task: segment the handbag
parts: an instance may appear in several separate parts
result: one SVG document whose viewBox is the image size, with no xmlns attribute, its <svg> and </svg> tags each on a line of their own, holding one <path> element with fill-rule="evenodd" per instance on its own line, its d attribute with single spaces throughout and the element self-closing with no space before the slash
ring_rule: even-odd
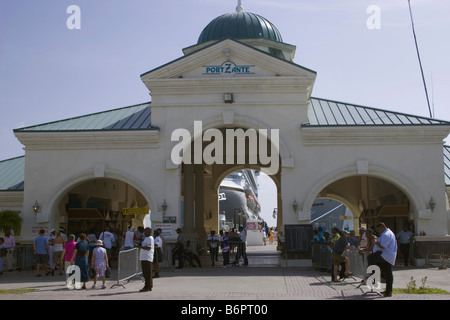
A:
<svg viewBox="0 0 450 320">
<path fill-rule="evenodd" d="M 91 267 L 90 269 L 89 267 L 89 277 L 92 279 L 94 279 L 96 275 L 96 273 L 95 269 Z"/>
<path fill-rule="evenodd" d="M 107 267 L 109 266 L 106 266 L 105 275 L 106 278 L 110 278 L 111 277 L 111 273 L 109 268 Z"/>
</svg>

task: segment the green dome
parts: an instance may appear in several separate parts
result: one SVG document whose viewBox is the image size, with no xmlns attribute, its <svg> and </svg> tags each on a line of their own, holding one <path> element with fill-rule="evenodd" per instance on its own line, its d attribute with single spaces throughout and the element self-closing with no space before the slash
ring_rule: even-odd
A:
<svg viewBox="0 0 450 320">
<path fill-rule="evenodd" d="M 248 12 L 235 12 L 222 15 L 214 19 L 205 27 L 200 36 L 197 43 L 198 44 L 204 43 L 211 40 L 221 40 L 229 38 L 234 39 L 254 39 L 261 38 L 279 42 L 283 42 L 281 35 L 277 28 L 269 21 L 260 15 Z"/>
</svg>

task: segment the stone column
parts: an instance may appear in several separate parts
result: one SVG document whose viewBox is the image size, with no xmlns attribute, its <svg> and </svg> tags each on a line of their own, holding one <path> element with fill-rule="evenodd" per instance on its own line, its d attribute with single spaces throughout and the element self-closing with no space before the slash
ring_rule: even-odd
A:
<svg viewBox="0 0 450 320">
<path fill-rule="evenodd" d="M 186 234 L 194 233 L 194 178 L 193 165 L 184 164 L 184 212 L 184 228 L 183 232 Z"/>
<path fill-rule="evenodd" d="M 195 165 L 195 211 L 195 231 L 200 239 L 203 238 L 205 233 L 204 228 L 204 217 L 205 211 L 204 213 L 205 208 L 204 203 L 204 165 Z"/>
</svg>

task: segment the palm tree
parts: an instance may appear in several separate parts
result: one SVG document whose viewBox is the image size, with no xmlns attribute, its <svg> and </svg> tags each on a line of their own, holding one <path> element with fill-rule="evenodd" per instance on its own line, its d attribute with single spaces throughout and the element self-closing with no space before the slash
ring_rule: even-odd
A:
<svg viewBox="0 0 450 320">
<path fill-rule="evenodd" d="M 23 219 L 19 216 L 18 212 L 9 210 L 2 210 L 4 211 L 0 211 L 0 231 L 4 233 L 8 230 L 13 230 L 15 235 L 19 234 L 21 229 Z"/>
</svg>

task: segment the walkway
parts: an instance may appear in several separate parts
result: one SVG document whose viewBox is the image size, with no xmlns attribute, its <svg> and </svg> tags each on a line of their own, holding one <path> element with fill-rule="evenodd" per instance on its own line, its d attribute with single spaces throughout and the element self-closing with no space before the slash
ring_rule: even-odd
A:
<svg viewBox="0 0 450 320">
<path fill-rule="evenodd" d="M 66 287 L 64 276 L 43 276 L 36 279 L 34 271 L 12 272 L 5 272 L 0 278 L 0 289 L 33 288 L 37 291 L 20 295 L 1 295 L 0 300 L 14 300 L 18 299 L 33 300 L 80 300 L 84 299 L 97 300 L 235 300 L 262 300 L 266 301 L 281 300 L 385 300 L 450 300 L 450 295 L 395 295 L 391 298 L 381 298 L 375 294 L 362 295 L 369 290 L 365 287 L 358 288 L 360 284 L 360 279 L 349 279 L 341 283 L 331 283 L 329 274 L 313 270 L 311 267 L 271 267 L 253 266 L 247 267 L 236 267 L 224 268 L 220 266 L 197 268 L 171 269 L 167 268 L 162 270 L 160 278 L 154 280 L 154 287 L 152 292 L 140 293 L 139 289 L 144 285 L 138 277 L 128 283 L 124 283 L 124 288 L 119 286 L 111 288 L 116 282 L 116 270 L 113 269 L 112 278 L 107 280 L 107 289 L 90 289 L 92 282 L 88 284 L 88 290 L 71 290 Z M 427 286 L 444 289 L 450 292 L 450 269 L 442 270 L 434 268 L 395 267 L 394 272 L 394 288 L 404 288 L 412 276 L 420 286 L 422 277 L 427 276 Z M 249 248 L 250 253 L 271 249 L 270 248 Z"/>
</svg>

